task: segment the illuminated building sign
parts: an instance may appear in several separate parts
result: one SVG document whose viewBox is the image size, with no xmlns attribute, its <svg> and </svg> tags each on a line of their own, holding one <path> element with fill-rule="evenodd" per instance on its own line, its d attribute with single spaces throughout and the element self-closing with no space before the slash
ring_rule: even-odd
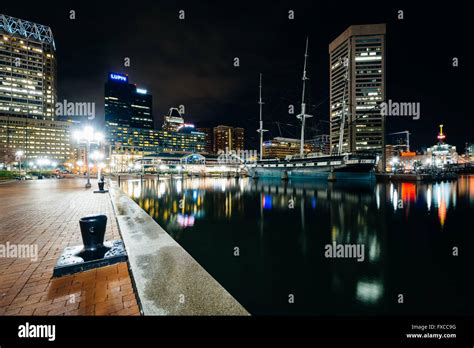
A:
<svg viewBox="0 0 474 348">
<path fill-rule="evenodd" d="M 136 92 L 140 94 L 147 94 L 147 90 L 146 89 L 136 88 Z"/>
<path fill-rule="evenodd" d="M 181 125 L 178 128 L 179 131 L 182 128 L 195 128 L 195 125 L 193 124 L 187 123 L 185 123 Z"/>
<path fill-rule="evenodd" d="M 123 75 L 115 73 L 109 73 L 109 78 L 112 80 L 120 82 L 128 82 L 128 77 L 125 75 Z"/>
<path fill-rule="evenodd" d="M 416 156 L 416 152 L 401 152 L 401 157 L 412 157 Z"/>
</svg>

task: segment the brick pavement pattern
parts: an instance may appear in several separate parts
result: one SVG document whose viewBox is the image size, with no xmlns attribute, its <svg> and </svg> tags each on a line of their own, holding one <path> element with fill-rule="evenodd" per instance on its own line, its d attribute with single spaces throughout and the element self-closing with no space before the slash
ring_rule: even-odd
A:
<svg viewBox="0 0 474 348">
<path fill-rule="evenodd" d="M 104 213 L 108 218 L 105 240 L 120 239 L 118 228 L 109 194 L 93 194 L 92 190 L 98 186 L 94 181 L 91 189 L 84 189 L 85 179 L 47 179 L 0 184 L 0 244 L 38 245 L 38 258 L 35 262 L 29 258 L 0 258 L 0 315 L 140 315 L 139 309 L 126 262 L 58 278 L 52 278 L 53 268 L 64 249 L 69 246 L 82 245 L 82 240 L 79 225 L 79 219 L 86 215 Z"/>
</svg>

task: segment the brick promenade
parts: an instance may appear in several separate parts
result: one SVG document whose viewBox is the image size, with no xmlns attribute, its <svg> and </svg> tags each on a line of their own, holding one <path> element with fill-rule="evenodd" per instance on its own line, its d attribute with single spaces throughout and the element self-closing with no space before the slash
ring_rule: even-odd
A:
<svg viewBox="0 0 474 348">
<path fill-rule="evenodd" d="M 93 194 L 92 190 L 97 188 L 97 184 L 93 182 L 93 188 L 88 190 L 84 189 L 85 179 L 47 179 L 41 180 L 6 183 L 0 185 L 0 245 L 38 245 L 38 258 L 35 262 L 27 258 L 0 258 L 0 315 L 140 315 L 137 300 L 133 290 L 126 262 L 58 278 L 52 278 L 54 265 L 65 247 L 83 244 L 78 222 L 81 217 L 91 214 L 105 213 L 108 217 L 105 240 L 120 239 L 109 194 Z"/>
</svg>

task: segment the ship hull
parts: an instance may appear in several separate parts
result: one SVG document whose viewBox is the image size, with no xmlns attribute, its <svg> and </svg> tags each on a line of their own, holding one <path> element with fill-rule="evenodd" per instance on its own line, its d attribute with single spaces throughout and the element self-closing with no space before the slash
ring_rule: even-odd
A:
<svg viewBox="0 0 474 348">
<path fill-rule="evenodd" d="M 276 160 L 264 161 L 258 162 L 250 168 L 250 174 L 254 177 L 270 178 L 293 179 L 341 180 L 357 180 L 370 181 L 375 180 L 374 168 L 376 163 L 376 157 L 371 155 L 360 156 L 358 155 L 346 155 L 344 156 L 330 156 L 280 161 Z"/>
</svg>

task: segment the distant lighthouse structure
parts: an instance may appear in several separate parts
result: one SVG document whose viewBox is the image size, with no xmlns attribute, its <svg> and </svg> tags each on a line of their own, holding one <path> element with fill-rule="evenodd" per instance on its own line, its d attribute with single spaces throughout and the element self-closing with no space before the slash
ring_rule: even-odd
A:
<svg viewBox="0 0 474 348">
<path fill-rule="evenodd" d="M 443 124 L 439 124 L 439 132 L 437 136 L 438 142 L 437 144 L 427 149 L 427 162 L 430 166 L 438 168 L 444 168 L 448 165 L 456 164 L 458 161 L 458 155 L 456 151 L 456 147 L 448 144 L 445 142 L 446 138 L 446 135 L 443 131 Z"/>
<path fill-rule="evenodd" d="M 440 131 L 437 137 L 437 140 L 438 138 L 440 144 L 444 143 L 444 141 L 446 137 L 444 133 L 443 132 L 443 124 L 440 124 L 439 127 L 440 127 Z"/>
</svg>

